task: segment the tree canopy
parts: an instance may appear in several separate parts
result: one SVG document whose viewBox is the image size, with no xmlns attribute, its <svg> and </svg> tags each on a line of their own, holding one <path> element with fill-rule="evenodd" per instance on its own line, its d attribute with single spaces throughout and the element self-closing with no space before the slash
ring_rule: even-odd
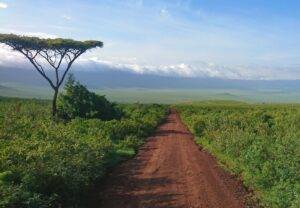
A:
<svg viewBox="0 0 300 208">
<path fill-rule="evenodd" d="M 70 39 L 64 39 L 60 38 L 50 39 L 51 38 L 44 39 L 36 37 L 21 36 L 13 34 L 0 34 L 0 43 L 3 43 L 11 47 L 15 50 L 49 50 L 68 50 L 72 49 L 73 50 L 84 51 L 97 47 L 103 47 L 103 42 L 99 41 L 92 40 L 82 41 L 78 41 Z"/>
</svg>

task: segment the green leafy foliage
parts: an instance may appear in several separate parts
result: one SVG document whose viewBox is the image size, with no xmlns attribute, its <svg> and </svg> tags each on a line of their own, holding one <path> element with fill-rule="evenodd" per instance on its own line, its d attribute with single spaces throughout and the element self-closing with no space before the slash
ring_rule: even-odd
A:
<svg viewBox="0 0 300 208">
<path fill-rule="evenodd" d="M 2 43 L 6 44 L 10 46 L 14 49 L 38 50 L 67 50 L 72 49 L 74 50 L 85 51 L 92 48 L 99 47 L 103 47 L 103 43 L 100 41 L 89 40 L 87 41 L 78 41 L 70 39 L 54 38 L 56 39 L 44 39 L 36 37 L 18 36 L 20 35 L 10 34 L 0 34 L 0 43 Z"/>
<path fill-rule="evenodd" d="M 51 105 L 49 101 L 10 99 L 0 98 L 0 207 L 28 207 L 32 208 L 39 207 L 84 207 L 88 193 L 104 176 L 108 167 L 114 166 L 124 159 L 134 155 L 138 147 L 163 119 L 166 111 L 164 106 L 154 105 L 144 105 L 136 104 L 119 106 L 126 114 L 119 120 L 102 121 L 104 120 L 78 118 L 72 119 L 68 122 L 55 122 L 49 117 Z"/>
<path fill-rule="evenodd" d="M 101 96 L 89 91 L 86 87 L 75 81 L 72 75 L 70 75 L 68 80 L 65 86 L 65 93 L 60 95 L 58 101 L 58 116 L 64 119 L 72 119 L 77 117 L 86 118 L 96 118 L 104 120 L 119 119 L 122 114 L 121 110 L 117 108 L 115 104 L 111 103 L 103 96 Z"/>
<path fill-rule="evenodd" d="M 245 185 L 253 188 L 256 194 L 260 199 L 262 205 L 266 207 L 278 207 L 282 208 L 291 207 L 299 207 L 300 195 L 300 105 L 273 105 L 269 104 L 255 105 L 249 105 L 241 103 L 219 102 L 204 102 L 196 104 L 177 105 L 177 109 L 179 110 L 184 121 L 189 127 L 196 137 L 197 143 L 207 149 L 215 155 L 221 163 L 234 173 L 242 176 Z"/>
</svg>

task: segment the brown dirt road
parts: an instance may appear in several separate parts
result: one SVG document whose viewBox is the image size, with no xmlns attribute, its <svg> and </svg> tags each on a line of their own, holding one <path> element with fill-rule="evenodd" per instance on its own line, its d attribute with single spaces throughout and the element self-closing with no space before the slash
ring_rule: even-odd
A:
<svg viewBox="0 0 300 208">
<path fill-rule="evenodd" d="M 102 190 L 101 202 L 96 206 L 108 208 L 198 208 L 232 208 L 245 207 L 244 203 L 247 193 L 239 181 L 219 167 L 215 159 L 208 153 L 200 149 L 193 141 L 193 136 L 187 129 L 181 121 L 179 116 L 176 112 L 172 112 L 167 118 L 166 122 L 157 128 L 156 132 L 139 151 L 136 157 L 124 163 L 115 169 L 108 177 Z"/>
</svg>

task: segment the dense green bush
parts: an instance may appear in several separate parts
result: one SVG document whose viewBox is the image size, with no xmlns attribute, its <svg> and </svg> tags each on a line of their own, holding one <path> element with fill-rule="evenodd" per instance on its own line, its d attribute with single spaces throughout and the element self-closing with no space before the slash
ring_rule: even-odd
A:
<svg viewBox="0 0 300 208">
<path fill-rule="evenodd" d="M 115 104 L 109 102 L 105 97 L 106 96 L 101 96 L 89 91 L 88 89 L 77 81 L 75 81 L 73 75 L 70 75 L 67 81 L 64 89 L 64 93 L 59 95 L 58 102 L 58 117 L 65 119 L 72 119 L 77 117 L 86 118 L 96 118 L 106 120 L 116 119 L 121 117 L 121 111 L 117 108 Z"/>
<path fill-rule="evenodd" d="M 241 103 L 212 102 L 187 105 L 183 105 L 177 106 L 185 123 L 187 124 L 196 136 L 197 143 L 204 147 L 214 154 L 218 159 L 222 163 L 231 170 L 235 174 L 241 175 L 246 185 L 254 188 L 256 194 L 260 199 L 263 206 L 277 208 L 300 207 L 300 105 L 249 105 Z"/>
<path fill-rule="evenodd" d="M 92 189 L 94 184 L 100 180 L 106 172 L 107 168 L 116 164 L 125 158 L 133 155 L 145 137 L 149 135 L 162 120 L 165 114 L 165 107 L 154 105 L 122 105 L 118 106 L 126 113 L 120 120 L 105 121 L 97 119 L 87 119 L 79 118 L 73 119 L 66 123 L 52 121 L 50 114 L 51 105 L 48 101 L 9 99 L 0 99 L 0 207 L 83 207 L 88 193 Z"/>
<path fill-rule="evenodd" d="M 193 132 L 194 132 L 196 136 L 203 136 L 206 126 L 205 121 L 201 119 L 198 119 L 194 122 L 193 127 Z"/>
</svg>

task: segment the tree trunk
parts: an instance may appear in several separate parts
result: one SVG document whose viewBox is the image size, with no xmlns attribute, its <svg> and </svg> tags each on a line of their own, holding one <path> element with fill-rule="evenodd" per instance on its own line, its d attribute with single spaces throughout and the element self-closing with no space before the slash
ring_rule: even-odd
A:
<svg viewBox="0 0 300 208">
<path fill-rule="evenodd" d="M 57 88 L 55 89 L 54 90 L 54 94 L 52 104 L 52 114 L 53 118 L 56 116 L 57 112 L 57 100 L 58 92 L 58 88 Z"/>
</svg>

